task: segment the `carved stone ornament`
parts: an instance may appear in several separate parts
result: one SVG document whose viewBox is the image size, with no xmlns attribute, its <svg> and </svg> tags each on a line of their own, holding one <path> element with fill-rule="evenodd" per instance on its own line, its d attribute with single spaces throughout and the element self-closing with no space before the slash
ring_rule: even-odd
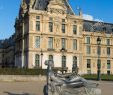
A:
<svg viewBox="0 0 113 95">
<path fill-rule="evenodd" d="M 22 5 L 21 6 L 23 10 L 26 10 L 27 9 L 27 5 L 25 1 L 26 0 L 23 0 Z"/>
<path fill-rule="evenodd" d="M 56 48 L 58 48 L 60 43 L 60 39 L 58 38 L 55 39 Z"/>
<path fill-rule="evenodd" d="M 66 13 L 66 9 L 67 10 L 65 5 L 64 4 L 64 0 L 51 0 L 48 7 L 48 11 L 50 11 L 52 13 L 62 14 Z"/>
</svg>

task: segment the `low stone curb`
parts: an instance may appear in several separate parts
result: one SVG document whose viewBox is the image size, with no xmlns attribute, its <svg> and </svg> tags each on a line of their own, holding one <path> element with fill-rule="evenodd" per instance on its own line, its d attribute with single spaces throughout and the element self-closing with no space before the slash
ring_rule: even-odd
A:
<svg viewBox="0 0 113 95">
<path fill-rule="evenodd" d="M 23 81 L 21 82 L 26 81 L 46 81 L 46 76 L 40 76 L 42 75 L 37 76 L 29 75 L 0 75 L 0 81 L 9 81 L 7 82 L 16 81 L 21 81 L 19 82 Z"/>
</svg>

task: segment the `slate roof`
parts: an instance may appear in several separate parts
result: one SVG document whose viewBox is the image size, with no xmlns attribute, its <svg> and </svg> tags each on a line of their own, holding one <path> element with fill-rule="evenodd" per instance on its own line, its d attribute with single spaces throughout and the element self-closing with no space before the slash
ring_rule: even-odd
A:
<svg viewBox="0 0 113 95">
<path fill-rule="evenodd" d="M 104 32 L 108 34 L 109 34 L 113 33 L 113 24 L 109 23 L 103 22 L 94 21 L 84 20 L 83 26 L 83 30 L 87 31 L 88 32 Z"/>
</svg>

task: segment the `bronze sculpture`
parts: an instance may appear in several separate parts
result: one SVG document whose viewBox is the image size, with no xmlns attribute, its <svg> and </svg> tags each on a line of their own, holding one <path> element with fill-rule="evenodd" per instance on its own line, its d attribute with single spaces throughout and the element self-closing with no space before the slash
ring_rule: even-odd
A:
<svg viewBox="0 0 113 95">
<path fill-rule="evenodd" d="M 76 73 L 75 72 L 70 74 L 65 74 L 61 75 L 63 74 L 54 73 L 52 70 L 53 62 L 51 60 L 47 60 L 45 63 L 45 65 L 49 66 L 47 68 L 48 71 L 47 76 L 47 87 L 48 95 L 101 95 L 101 90 L 97 88 L 99 86 L 97 85 L 99 84 L 95 83 L 88 81 L 80 76 Z"/>
</svg>

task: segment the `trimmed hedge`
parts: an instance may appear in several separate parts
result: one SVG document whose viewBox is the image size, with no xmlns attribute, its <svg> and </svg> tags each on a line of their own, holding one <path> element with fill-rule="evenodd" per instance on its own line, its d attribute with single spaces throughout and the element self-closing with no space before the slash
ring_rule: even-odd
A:
<svg viewBox="0 0 113 95">
<path fill-rule="evenodd" d="M 109 75 L 101 74 L 101 80 L 112 81 L 113 81 L 113 75 Z M 90 74 L 88 75 L 83 75 L 84 78 L 90 80 L 97 80 L 97 75 L 95 74 Z"/>
<path fill-rule="evenodd" d="M 47 73 L 46 74 L 47 70 L 45 69 L 24 69 L 10 68 L 0 68 L 0 75 L 46 75 Z"/>
</svg>

